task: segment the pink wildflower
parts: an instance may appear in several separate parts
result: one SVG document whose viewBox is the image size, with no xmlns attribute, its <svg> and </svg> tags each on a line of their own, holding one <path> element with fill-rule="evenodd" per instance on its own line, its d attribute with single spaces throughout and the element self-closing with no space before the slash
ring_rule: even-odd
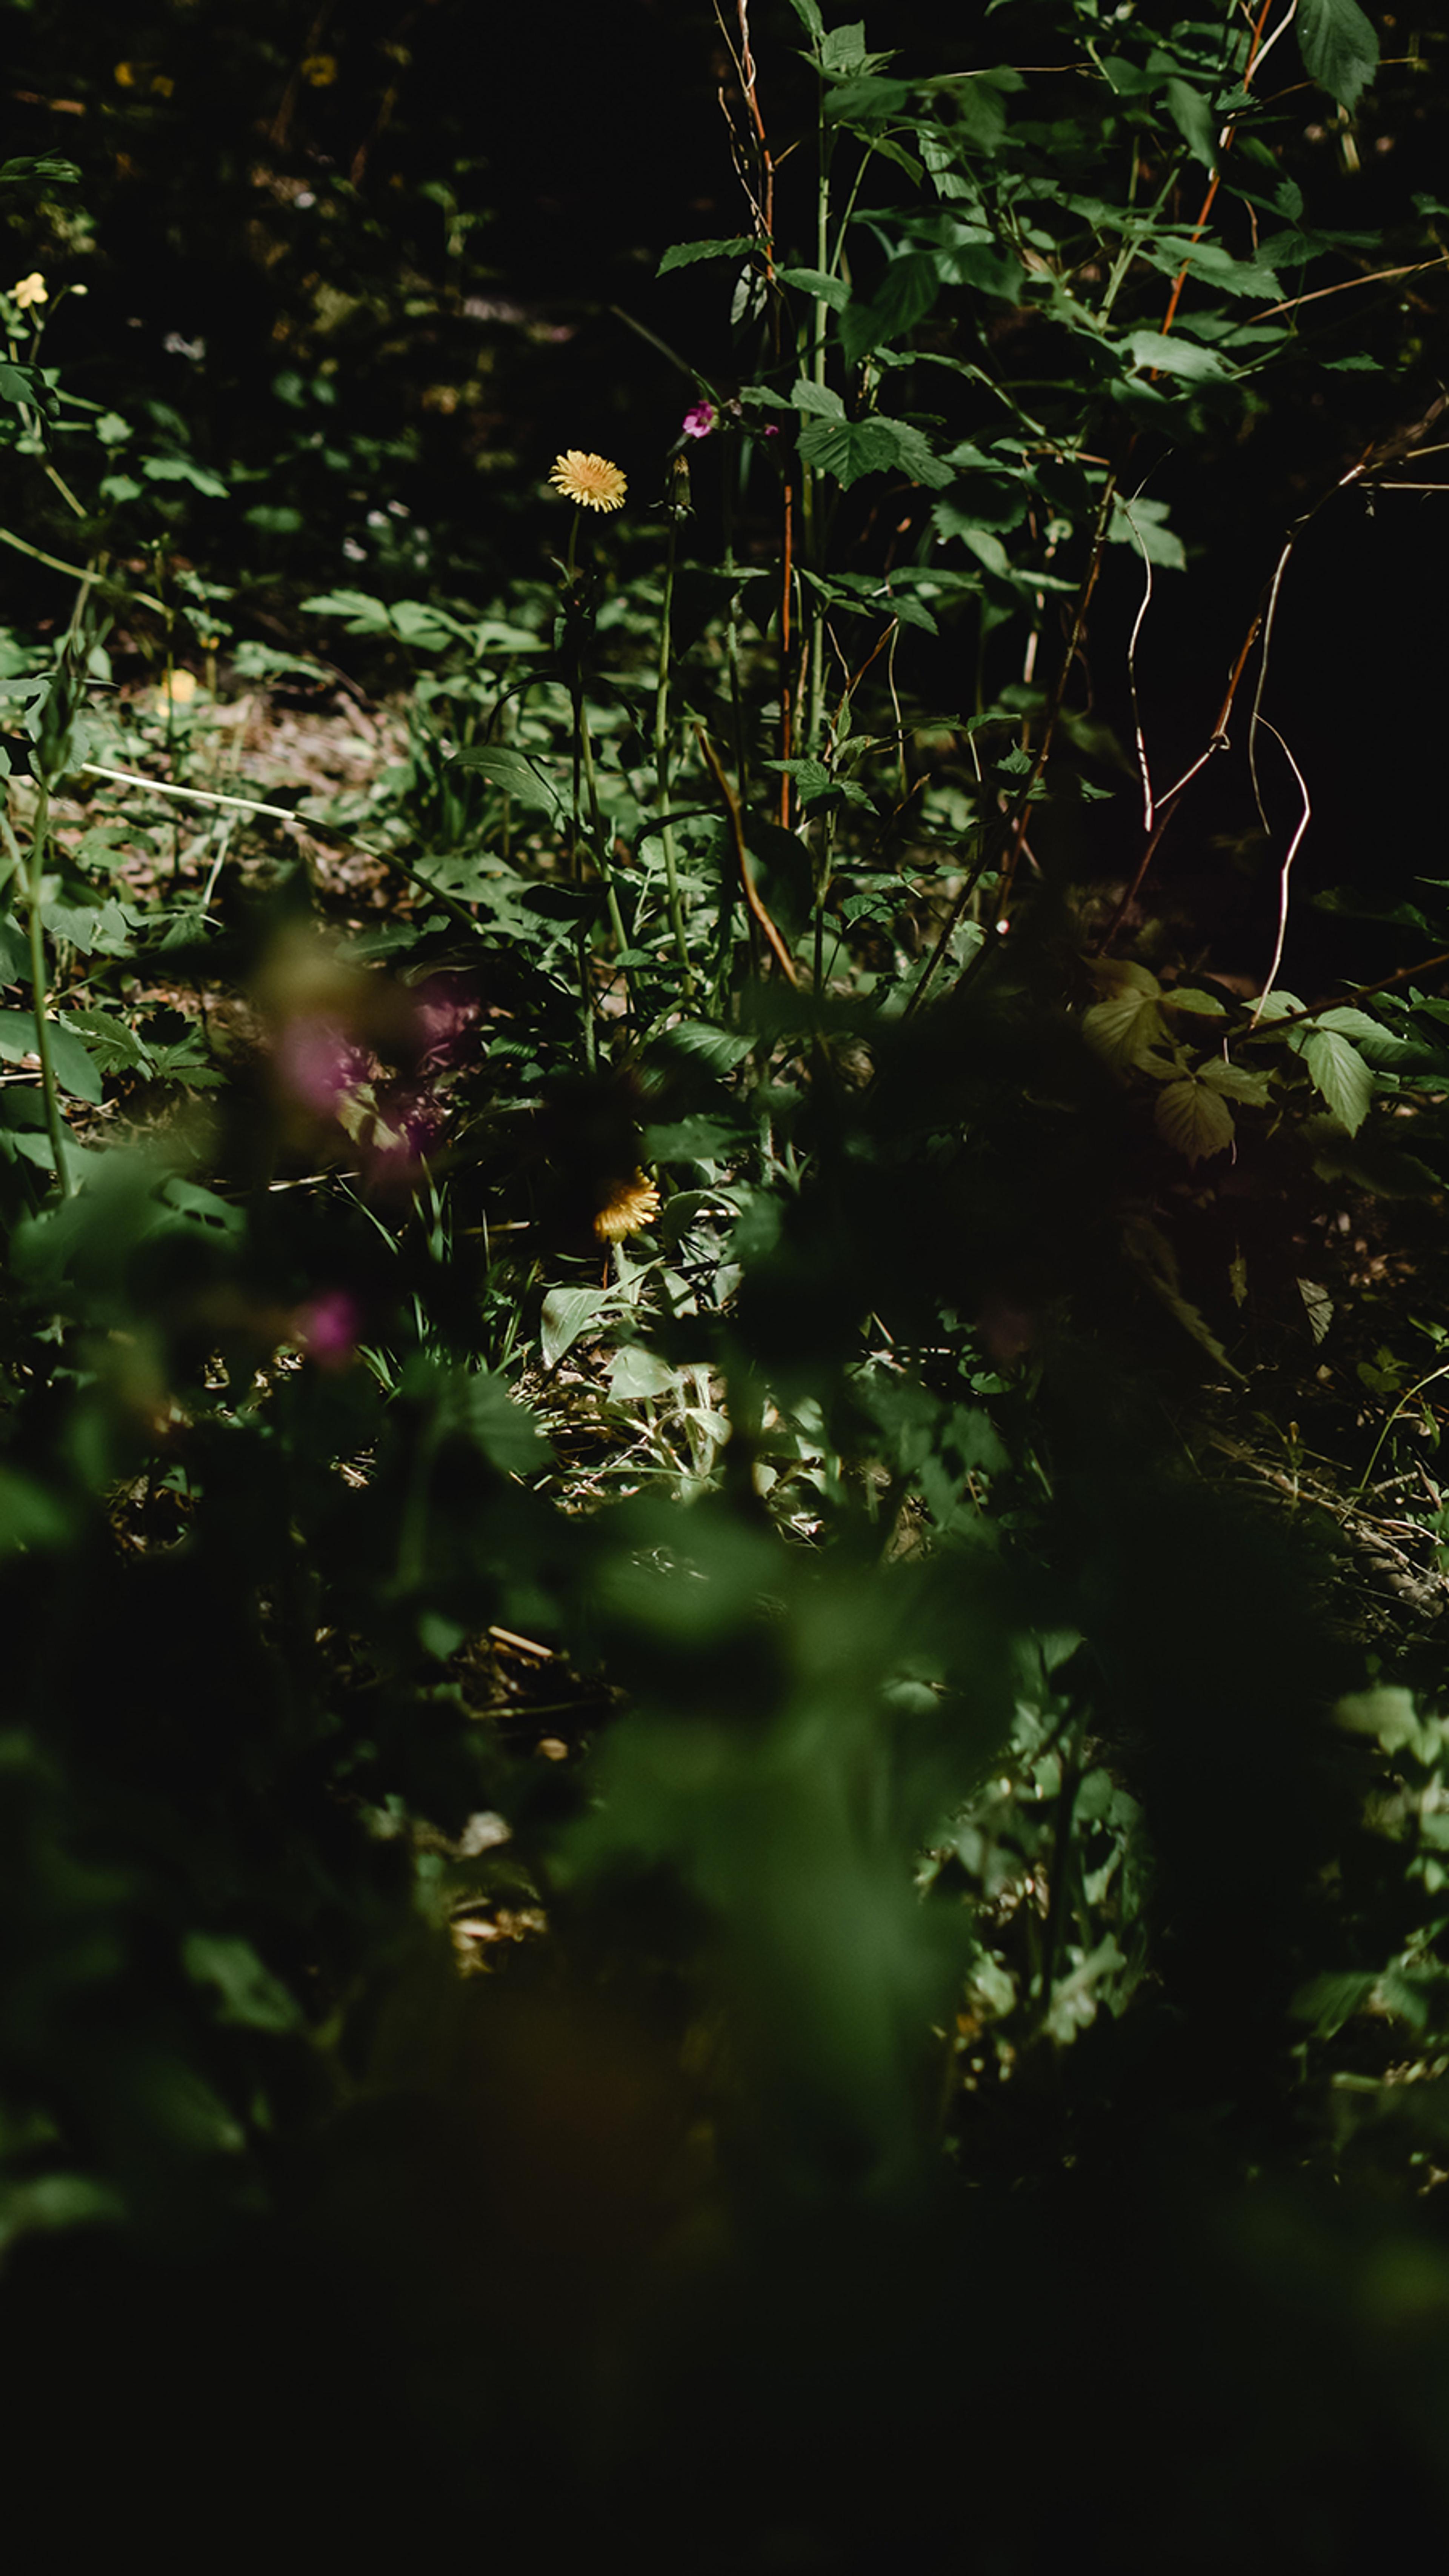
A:
<svg viewBox="0 0 1449 2576">
<path fill-rule="evenodd" d="M 716 413 L 713 405 L 707 401 L 699 401 L 686 412 L 681 425 L 683 436 L 692 439 L 701 439 L 711 435 L 716 425 Z"/>
</svg>

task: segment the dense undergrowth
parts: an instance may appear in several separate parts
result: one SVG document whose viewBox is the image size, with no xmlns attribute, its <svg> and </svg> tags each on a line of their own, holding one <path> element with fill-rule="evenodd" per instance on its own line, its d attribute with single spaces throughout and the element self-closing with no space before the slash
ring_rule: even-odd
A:
<svg viewBox="0 0 1449 2576">
<path fill-rule="evenodd" d="M 1290 990 L 1313 795 L 1281 708 L 1280 614 L 1330 513 L 1435 506 L 1446 209 L 1421 189 L 1370 230 L 1341 221 L 1318 146 L 1351 170 L 1443 90 L 1434 39 L 1387 63 L 1353 0 L 1189 22 L 1135 9 L 1013 10 L 933 74 L 797 0 L 768 29 L 719 19 L 739 206 L 733 229 L 664 251 L 697 288 L 701 350 L 625 339 L 678 377 L 672 445 L 565 423 L 497 548 L 416 524 L 353 422 L 373 399 L 361 336 L 277 399 L 328 418 L 255 503 L 257 464 L 111 354 L 101 400 L 67 369 L 68 294 L 107 253 L 57 155 L 0 169 L 25 252 L 8 299 L 6 537 L 50 605 L 5 632 L 0 1580 L 6 1626 L 0 2218 L 19 2477 L 83 2450 L 114 2525 L 207 2503 L 256 2540 L 300 2494 L 336 2535 L 493 2531 L 553 2560 L 603 2537 L 699 2569 L 847 2568 L 952 2539 L 974 2566 L 1347 2568 L 1443 2501 L 1449 2358 L 1449 1722 L 1442 1698 L 1446 912 L 1432 879 L 1335 890 L 1332 976 Z M 1213 646 L 1220 680 L 1195 718 L 1156 636 L 1171 586 L 1211 582 L 1221 492 L 1272 534 Z M 1164 870 L 1207 794 L 1218 870 L 1246 890 L 1251 972 Z M 179 77 L 148 38 L 113 73 L 163 115 Z M 319 41 L 290 97 L 337 78 Z"/>
</svg>

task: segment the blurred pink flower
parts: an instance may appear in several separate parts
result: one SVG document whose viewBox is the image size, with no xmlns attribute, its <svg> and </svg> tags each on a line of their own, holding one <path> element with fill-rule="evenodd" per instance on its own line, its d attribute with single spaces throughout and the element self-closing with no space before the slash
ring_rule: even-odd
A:
<svg viewBox="0 0 1449 2576">
<path fill-rule="evenodd" d="M 439 974 L 413 990 L 419 1042 L 419 1064 L 426 1069 L 439 1068 L 456 1060 L 463 1051 L 467 1032 L 481 1016 L 481 1001 L 462 975 Z"/>
<path fill-rule="evenodd" d="M 320 1116 L 330 1117 L 367 1076 L 369 1060 L 349 1038 L 341 1022 L 329 1017 L 301 1015 L 286 1022 L 275 1045 L 274 1062 L 278 1084 L 297 1104 Z"/>
<path fill-rule="evenodd" d="M 699 401 L 686 412 L 681 425 L 683 436 L 692 439 L 701 439 L 710 435 L 716 426 L 716 413 L 713 405 L 707 401 Z"/>
<path fill-rule="evenodd" d="M 354 1356 L 362 1328 L 362 1312 L 356 1300 L 345 1290 L 325 1291 L 299 1308 L 293 1316 L 290 1338 L 298 1349 L 323 1369 L 334 1370 L 347 1366 Z"/>
<path fill-rule="evenodd" d="M 407 1185 L 417 1178 L 420 1166 L 431 1158 L 445 1129 L 446 1115 L 442 1103 L 424 1088 L 389 1088 L 379 1100 L 377 1118 L 363 1151 L 364 1173 L 371 1188 Z"/>
</svg>

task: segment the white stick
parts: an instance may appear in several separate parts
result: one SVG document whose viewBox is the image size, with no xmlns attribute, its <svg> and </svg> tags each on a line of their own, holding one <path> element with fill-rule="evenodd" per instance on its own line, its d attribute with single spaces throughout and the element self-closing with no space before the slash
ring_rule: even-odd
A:
<svg viewBox="0 0 1449 2576">
<path fill-rule="evenodd" d="M 308 826 L 305 819 L 291 809 L 212 791 L 204 791 L 172 784 L 138 773 L 132 773 L 91 763 L 81 764 L 82 772 L 190 801 L 271 816 Z"/>
</svg>

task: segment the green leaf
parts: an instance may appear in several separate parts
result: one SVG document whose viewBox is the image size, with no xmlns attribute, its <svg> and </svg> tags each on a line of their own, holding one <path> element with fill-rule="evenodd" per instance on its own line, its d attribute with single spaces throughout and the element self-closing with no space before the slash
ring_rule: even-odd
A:
<svg viewBox="0 0 1449 2576">
<path fill-rule="evenodd" d="M 1257 1106 L 1266 1106 L 1269 1098 L 1269 1077 L 1264 1073 L 1255 1072 L 1236 1063 L 1219 1059 L 1208 1061 L 1198 1068 L 1198 1077 L 1223 1095 Z"/>
<path fill-rule="evenodd" d="M 827 472 L 847 488 L 870 472 L 895 468 L 904 472 L 914 481 L 937 490 L 953 480 L 951 469 L 936 457 L 924 435 L 909 424 L 874 416 L 857 423 L 814 421 L 802 432 L 798 448 L 803 459 L 819 470 Z"/>
<path fill-rule="evenodd" d="M 1171 1008 L 1185 1010 L 1196 1015 L 1225 1016 L 1225 1006 L 1219 998 L 1193 987 L 1175 986 L 1163 994 L 1163 1002 Z"/>
<path fill-rule="evenodd" d="M 855 367 L 867 353 L 902 336 L 933 307 L 940 290 L 941 278 L 937 259 L 928 252 L 902 252 L 890 261 L 881 282 L 868 304 L 851 303 L 841 325 L 841 341 L 847 364 Z"/>
<path fill-rule="evenodd" d="M 1194 1076 L 1168 1083 L 1159 1093 L 1154 1108 L 1154 1122 L 1163 1139 L 1193 1165 L 1222 1151 L 1233 1141 L 1235 1130 L 1232 1114 L 1219 1090 Z"/>
<path fill-rule="evenodd" d="M 180 457 L 150 457 L 142 461 L 141 472 L 150 481 L 186 482 L 206 497 L 229 498 L 229 486 L 213 473 L 196 465 L 191 459 Z"/>
<path fill-rule="evenodd" d="M 1181 539 L 1165 524 L 1170 504 L 1163 501 L 1136 496 L 1128 504 L 1119 498 L 1115 500 L 1108 535 L 1108 542 L 1133 544 L 1150 563 L 1178 570 L 1186 570 L 1186 556 Z"/>
<path fill-rule="evenodd" d="M 802 377 L 794 385 L 790 399 L 791 407 L 805 413 L 835 421 L 843 421 L 846 417 L 844 404 L 840 395 L 831 388 Z"/>
<path fill-rule="evenodd" d="M 33 1478 L 7 1466 L 0 1466 L 0 1558 L 37 1548 L 63 1547 L 74 1533 L 70 1507 Z"/>
<path fill-rule="evenodd" d="M 1352 112 L 1365 85 L 1372 80 L 1379 66 L 1379 43 L 1374 27 L 1354 0 L 1299 0 L 1296 28 L 1300 53 L 1307 73 L 1347 111 Z"/>
<path fill-rule="evenodd" d="M 1373 1074 L 1346 1038 L 1333 1031 L 1317 1030 L 1302 1042 L 1300 1050 L 1316 1089 L 1350 1137 L 1355 1136 L 1367 1113 L 1373 1098 Z"/>
<path fill-rule="evenodd" d="M 582 1334 L 587 1331 L 614 1300 L 610 1289 L 552 1289 L 545 1299 L 542 1312 L 541 1349 L 545 1370 L 552 1370 Z"/>
<path fill-rule="evenodd" d="M 535 1414 L 512 1396 L 504 1380 L 486 1369 L 455 1384 L 453 1410 L 458 1428 L 464 1430 L 496 1469 L 507 1475 L 530 1475 L 548 1466 L 552 1462 L 553 1450 Z"/>
<path fill-rule="evenodd" d="M 673 270 L 717 258 L 737 258 L 748 253 L 756 246 L 750 237 L 737 236 L 726 239 L 714 238 L 672 245 L 663 252 L 655 275 L 663 275 Z"/>
<path fill-rule="evenodd" d="M 1311 2025 L 1313 2036 L 1329 2040 L 1363 2006 L 1377 1982 L 1376 1972 L 1322 1973 L 1301 1986 L 1291 1999 L 1290 2010 L 1295 2019 Z"/>
<path fill-rule="evenodd" d="M 775 269 L 776 281 L 807 293 L 817 300 L 822 301 L 838 312 L 844 311 L 851 301 L 850 287 L 845 280 L 813 269 L 780 266 Z"/>
<path fill-rule="evenodd" d="M 790 4 L 818 46 L 823 44 L 825 33 L 824 22 L 817 0 L 790 0 Z"/>
<path fill-rule="evenodd" d="M 47 1020 L 47 1033 L 51 1059 L 58 1084 L 75 1096 L 97 1105 L 104 1098 L 100 1074 L 83 1044 L 56 1019 Z M 34 1013 L 20 1010 L 0 1010 L 0 1061 L 17 1062 L 38 1052 L 38 1038 Z"/>
<path fill-rule="evenodd" d="M 1164 99 L 1167 109 L 1193 156 L 1210 171 L 1215 170 L 1217 124 L 1209 98 L 1180 79 L 1170 79 L 1165 86 Z"/>
<path fill-rule="evenodd" d="M 610 1398 L 616 1402 L 633 1402 L 656 1399 L 676 1390 L 680 1383 L 679 1372 L 640 1346 L 630 1344 L 620 1350 L 611 1364 L 608 1381 Z"/>
<path fill-rule="evenodd" d="M 527 809 L 543 811 L 556 818 L 563 811 L 563 801 L 557 788 L 527 756 L 513 749 L 469 746 L 452 755 L 446 767 L 477 772 Z"/>
<path fill-rule="evenodd" d="M 385 634 L 391 631 L 389 613 L 384 603 L 370 595 L 354 590 L 342 589 L 306 597 L 299 605 L 304 612 L 342 618 L 348 621 L 346 632 L 356 634 Z"/>
<path fill-rule="evenodd" d="M 194 1983 L 214 1987 L 222 2003 L 217 2017 L 222 2023 L 275 2032 L 296 2029 L 303 2019 L 298 2002 L 265 1965 L 247 1940 L 193 1932 L 182 1943 L 182 1960 L 186 1973 Z"/>
<path fill-rule="evenodd" d="M 1110 974 L 1104 969 L 1097 980 L 1108 985 L 1104 998 L 1083 1014 L 1082 1033 L 1088 1045 L 1107 1063 L 1121 1070 L 1140 1064 L 1166 1033 L 1157 1006 L 1160 990 L 1155 977 L 1128 961 L 1112 961 Z"/>
<path fill-rule="evenodd" d="M 1224 380 L 1229 372 L 1214 352 L 1191 340 L 1175 334 L 1169 336 L 1153 329 L 1138 329 L 1128 334 L 1120 345 L 1130 358 L 1134 369 L 1140 372 L 1156 371 L 1176 375 L 1188 380 Z"/>
<path fill-rule="evenodd" d="M 864 21 L 857 21 L 833 29 L 822 35 L 821 66 L 827 73 L 838 78 L 851 77 L 889 59 L 889 55 L 872 53 L 866 45 Z"/>
<path fill-rule="evenodd" d="M 103 1072 L 151 1069 L 151 1056 L 135 1031 L 115 1013 L 100 1007 L 70 1012 L 68 1018 L 76 1032 L 83 1037 Z"/>
<path fill-rule="evenodd" d="M 643 1143 L 644 1158 L 649 1162 L 713 1162 L 739 1152 L 743 1141 L 739 1127 L 702 1114 L 673 1124 L 645 1128 Z"/>
</svg>

